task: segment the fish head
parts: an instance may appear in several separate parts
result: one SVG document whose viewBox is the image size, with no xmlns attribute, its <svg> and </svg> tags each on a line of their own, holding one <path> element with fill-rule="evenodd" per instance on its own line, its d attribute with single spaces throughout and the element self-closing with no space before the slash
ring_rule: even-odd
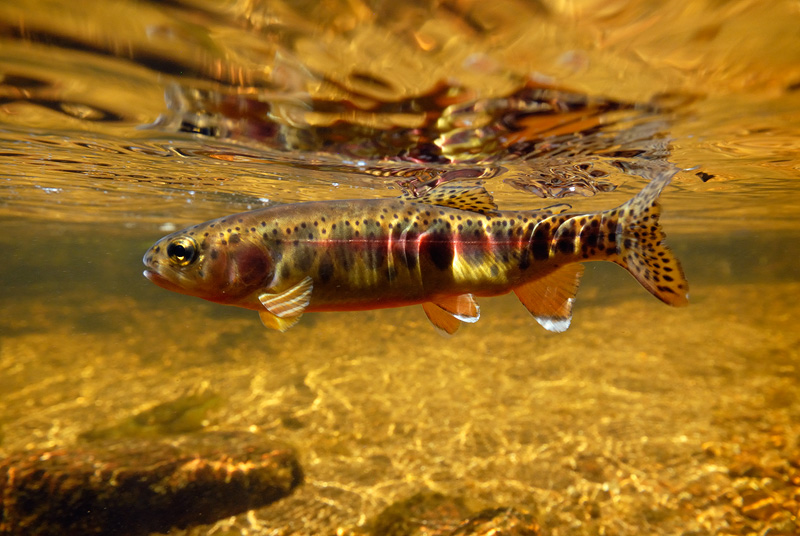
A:
<svg viewBox="0 0 800 536">
<path fill-rule="evenodd" d="M 269 286 L 274 274 L 274 262 L 267 246 L 253 233 L 226 230 L 213 222 L 208 222 L 165 236 L 148 249 L 143 258 L 145 277 L 157 285 L 168 290 L 226 304 L 242 304 L 257 291 Z"/>
</svg>

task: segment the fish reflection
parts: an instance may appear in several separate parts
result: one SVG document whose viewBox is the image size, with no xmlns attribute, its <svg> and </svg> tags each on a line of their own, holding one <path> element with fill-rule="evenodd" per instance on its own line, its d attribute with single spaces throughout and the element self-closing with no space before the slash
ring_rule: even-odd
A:
<svg viewBox="0 0 800 536">
<path fill-rule="evenodd" d="M 500 211 L 484 187 L 444 185 L 417 197 L 406 194 L 398 198 L 309 202 L 271 207 L 212 220 L 166 236 L 144 254 L 145 276 L 163 288 L 214 302 L 256 310 L 266 327 L 283 331 L 296 324 L 304 312 L 368 310 L 421 304 L 429 320 L 445 333 L 454 333 L 462 322 L 476 322 L 480 316 L 475 296 L 497 296 L 513 291 L 538 322 L 549 331 L 562 332 L 569 327 L 574 299 L 586 261 L 612 261 L 624 267 L 652 294 L 669 305 L 680 306 L 688 304 L 688 286 L 679 263 L 666 246 L 659 222 L 659 195 L 676 171 L 662 171 L 638 194 L 620 207 L 595 213 L 565 213 L 566 204 L 533 211 Z"/>
</svg>

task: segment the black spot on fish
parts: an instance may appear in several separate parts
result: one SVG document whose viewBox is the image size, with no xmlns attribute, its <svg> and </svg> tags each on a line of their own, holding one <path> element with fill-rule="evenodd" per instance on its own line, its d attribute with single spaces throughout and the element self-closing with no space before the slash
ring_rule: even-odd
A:
<svg viewBox="0 0 800 536">
<path fill-rule="evenodd" d="M 453 245 L 448 239 L 447 235 L 441 233 L 437 233 L 423 243 L 427 246 L 428 254 L 434 266 L 441 270 L 445 270 L 451 267 L 454 256 Z"/>
<path fill-rule="evenodd" d="M 284 279 L 288 279 L 291 275 L 291 269 L 288 264 L 284 264 L 281 270 L 281 277 Z"/>
<path fill-rule="evenodd" d="M 334 274 L 334 266 L 329 255 L 326 255 L 321 261 L 319 265 L 318 272 L 318 276 L 322 283 L 326 283 L 331 280 Z"/>
<path fill-rule="evenodd" d="M 214 249 L 211 249 L 210 254 L 211 259 L 213 260 L 218 258 L 218 251 L 215 247 Z"/>
<path fill-rule="evenodd" d="M 300 272 L 304 273 L 308 273 L 311 268 L 313 264 L 313 255 L 308 248 L 301 248 L 298 252 L 295 258 L 295 265 Z"/>
<path fill-rule="evenodd" d="M 549 258 L 550 254 L 548 230 L 548 226 L 540 225 L 535 228 L 531 238 L 531 252 L 535 260 L 544 260 Z"/>
<path fill-rule="evenodd" d="M 530 259 L 530 254 L 527 252 L 523 251 L 520 256 L 519 266 L 520 270 L 525 270 L 530 267 L 531 264 Z"/>
<path fill-rule="evenodd" d="M 241 242 L 241 239 L 239 234 L 232 234 L 229 239 L 229 243 L 233 245 L 233 244 L 237 244 Z"/>
</svg>

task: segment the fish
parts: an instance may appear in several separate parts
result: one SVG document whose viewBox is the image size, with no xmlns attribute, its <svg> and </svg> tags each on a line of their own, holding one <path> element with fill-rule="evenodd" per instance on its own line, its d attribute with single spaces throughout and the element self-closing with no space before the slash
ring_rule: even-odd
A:
<svg viewBox="0 0 800 536">
<path fill-rule="evenodd" d="M 420 305 L 430 322 L 444 334 L 454 334 L 462 323 L 475 323 L 481 315 L 476 297 L 491 297 L 513 292 L 541 326 L 555 333 L 568 329 L 585 261 L 609 261 L 624 267 L 651 294 L 671 307 L 688 305 L 688 285 L 679 261 L 665 244 L 665 235 L 659 222 L 661 211 L 659 196 L 678 170 L 666 169 L 657 174 L 639 193 L 617 208 L 591 213 L 570 213 L 571 206 L 562 204 L 534 210 L 500 210 L 485 187 L 479 184 L 442 184 L 416 198 L 412 193 L 390 198 L 317 201 L 276 205 L 200 223 L 163 237 L 144 253 L 145 277 L 165 289 L 218 303 L 257 311 L 264 326 L 283 332 L 295 325 L 305 312 L 358 311 Z"/>
</svg>

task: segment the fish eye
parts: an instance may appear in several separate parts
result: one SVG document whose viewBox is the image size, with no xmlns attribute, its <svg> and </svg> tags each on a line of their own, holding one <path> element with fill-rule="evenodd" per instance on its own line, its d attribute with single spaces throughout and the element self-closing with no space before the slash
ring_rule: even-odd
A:
<svg viewBox="0 0 800 536">
<path fill-rule="evenodd" d="M 166 249 L 167 255 L 171 261 L 179 266 L 186 266 L 192 263 L 197 257 L 197 245 L 194 239 L 185 237 L 175 239 L 169 243 Z"/>
</svg>

